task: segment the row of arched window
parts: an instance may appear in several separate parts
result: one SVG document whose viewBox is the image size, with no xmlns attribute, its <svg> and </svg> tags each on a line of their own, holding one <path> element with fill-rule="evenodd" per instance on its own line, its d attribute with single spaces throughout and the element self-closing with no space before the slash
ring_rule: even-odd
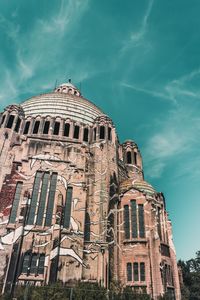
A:
<svg viewBox="0 0 200 300">
<path fill-rule="evenodd" d="M 12 129 L 16 132 L 19 132 L 20 128 L 22 134 L 46 134 L 44 135 L 52 134 L 57 136 L 70 137 L 79 140 L 81 137 L 81 126 L 75 124 L 75 125 L 69 122 L 56 121 L 52 122 L 53 121 L 49 119 L 43 120 L 26 120 L 24 124 L 21 127 L 22 119 L 15 115 L 10 114 L 5 120 L 6 115 L 3 115 L 1 122 L 1 126 L 7 128 Z M 112 139 L 112 129 L 113 128 L 101 125 L 93 129 L 86 127 L 83 128 L 82 138 L 84 142 L 88 142 L 92 140 L 94 141 L 107 139 L 111 141 Z"/>
</svg>

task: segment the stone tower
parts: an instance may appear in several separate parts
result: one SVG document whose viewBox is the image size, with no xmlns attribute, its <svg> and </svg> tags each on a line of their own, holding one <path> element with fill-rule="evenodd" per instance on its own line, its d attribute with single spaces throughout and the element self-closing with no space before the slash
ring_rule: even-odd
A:
<svg viewBox="0 0 200 300">
<path fill-rule="evenodd" d="M 11 291 L 17 283 L 25 284 L 27 282 L 38 285 L 46 285 L 59 280 L 67 284 L 72 284 L 78 280 L 96 282 L 108 288 L 112 281 L 120 281 L 123 286 L 130 286 L 137 291 L 146 291 L 155 299 L 166 292 L 174 299 L 180 300 L 180 292 L 175 250 L 173 245 L 171 225 L 166 211 L 164 195 L 158 192 L 144 180 L 141 154 L 136 143 L 129 140 L 122 144 L 119 143 L 115 127 L 111 119 L 92 103 L 84 98 L 75 86 L 69 82 L 61 85 L 52 92 L 33 97 L 18 105 L 9 105 L 0 115 L 0 276 L 4 291 Z"/>
</svg>

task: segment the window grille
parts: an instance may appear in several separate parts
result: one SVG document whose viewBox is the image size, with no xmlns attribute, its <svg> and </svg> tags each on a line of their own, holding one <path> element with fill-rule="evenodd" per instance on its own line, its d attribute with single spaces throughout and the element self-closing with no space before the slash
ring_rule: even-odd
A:
<svg viewBox="0 0 200 300">
<path fill-rule="evenodd" d="M 37 202 L 40 186 L 41 180 L 43 173 L 39 171 L 36 174 L 33 188 L 32 197 L 30 207 L 27 223 L 27 224 L 31 225 L 34 224 L 34 220 L 36 211 Z"/>
<path fill-rule="evenodd" d="M 131 263 L 127 263 L 127 281 L 132 281 L 132 264 Z"/>
<path fill-rule="evenodd" d="M 90 241 L 90 218 L 89 213 L 86 213 L 85 220 L 85 224 L 84 237 L 85 241 Z"/>
<path fill-rule="evenodd" d="M 126 205 L 124 207 L 124 224 L 125 238 L 128 239 L 130 238 L 130 229 L 129 214 L 129 207 L 130 206 Z"/>
<path fill-rule="evenodd" d="M 138 237 L 138 233 L 137 218 L 137 211 L 136 200 L 131 200 L 131 217 L 132 233 L 132 238 L 136 238 Z"/>
<path fill-rule="evenodd" d="M 69 228 L 70 224 L 71 210 L 72 195 L 73 189 L 72 187 L 69 187 L 67 188 L 66 197 L 65 209 L 64 214 L 64 223 L 63 221 L 64 228 Z"/>
<path fill-rule="evenodd" d="M 45 173 L 43 177 L 41 191 L 40 195 L 38 211 L 36 224 L 41 226 L 43 222 L 43 219 L 45 207 L 47 194 L 48 189 L 48 185 L 50 177 L 50 175 L 49 173 Z"/>
<path fill-rule="evenodd" d="M 141 263 L 140 264 L 140 281 L 143 282 L 145 281 L 145 263 L 143 262 Z"/>
<path fill-rule="evenodd" d="M 134 277 L 134 281 L 139 281 L 139 275 L 138 264 L 136 261 L 133 265 L 133 271 Z"/>
<path fill-rule="evenodd" d="M 52 217 L 54 205 L 54 201 L 56 188 L 57 180 L 57 173 L 53 173 L 51 177 L 49 193 L 48 197 L 48 201 L 46 215 L 45 226 L 51 226 L 52 222 Z"/>
<path fill-rule="evenodd" d="M 139 222 L 139 234 L 140 238 L 144 238 L 145 237 L 145 233 L 144 218 L 144 211 L 143 204 L 139 204 L 138 206 Z"/>
</svg>

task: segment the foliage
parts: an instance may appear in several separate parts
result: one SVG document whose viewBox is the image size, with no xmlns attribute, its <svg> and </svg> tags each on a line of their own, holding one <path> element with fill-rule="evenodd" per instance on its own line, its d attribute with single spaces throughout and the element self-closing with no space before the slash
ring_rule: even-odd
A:
<svg viewBox="0 0 200 300">
<path fill-rule="evenodd" d="M 200 251 L 198 251 L 195 258 L 190 260 L 186 261 L 179 260 L 178 264 L 182 271 L 183 280 L 183 284 L 181 286 L 182 300 L 200 300 Z"/>
<path fill-rule="evenodd" d="M 150 300 L 150 296 L 144 293 L 142 294 L 134 292 L 131 287 L 124 288 L 117 282 L 111 284 L 109 291 L 96 283 L 83 282 L 79 282 L 71 287 L 65 286 L 61 283 L 55 283 L 57 284 L 46 286 L 32 286 L 28 285 L 24 286 L 16 286 L 14 296 L 18 300 L 64 300 Z M 0 300 L 11 300 L 10 295 L 3 294 L 0 298 Z"/>
</svg>

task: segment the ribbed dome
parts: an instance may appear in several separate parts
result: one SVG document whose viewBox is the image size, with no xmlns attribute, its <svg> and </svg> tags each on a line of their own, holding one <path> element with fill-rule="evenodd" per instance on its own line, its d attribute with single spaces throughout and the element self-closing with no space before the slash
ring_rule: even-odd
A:
<svg viewBox="0 0 200 300">
<path fill-rule="evenodd" d="M 56 88 L 54 92 L 46 94 L 39 95 L 31 98 L 20 104 L 24 111 L 26 117 L 31 116 L 37 117 L 38 115 L 43 116 L 60 117 L 65 119 L 69 118 L 75 121 L 78 121 L 87 124 L 92 125 L 93 121 L 99 116 L 104 114 L 99 108 L 89 101 L 80 96 L 80 92 L 70 83 L 66 84 L 59 85 L 61 87 Z"/>
<path fill-rule="evenodd" d="M 147 182 L 143 180 L 137 180 L 127 179 L 123 181 L 120 186 L 121 191 L 124 192 L 132 188 L 133 188 L 145 194 L 147 194 L 151 196 L 155 194 L 156 192 L 156 190 Z"/>
</svg>

